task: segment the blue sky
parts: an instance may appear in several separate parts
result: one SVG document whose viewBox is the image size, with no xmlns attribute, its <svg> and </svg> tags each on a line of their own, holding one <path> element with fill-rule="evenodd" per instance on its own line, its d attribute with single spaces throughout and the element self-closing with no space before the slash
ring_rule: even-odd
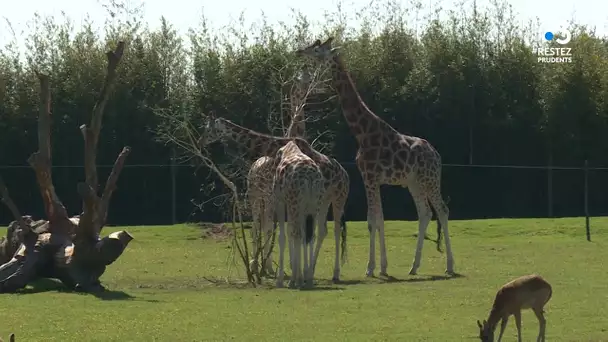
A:
<svg viewBox="0 0 608 342">
<path fill-rule="evenodd" d="M 231 20 L 237 18 L 241 11 L 245 10 L 245 16 L 250 22 L 258 19 L 262 10 L 271 23 L 290 20 L 291 8 L 298 9 L 312 20 L 322 21 L 324 11 L 334 11 L 337 7 L 337 0 L 310 0 L 252 1 L 240 0 L 218 1 L 184 0 L 146 0 L 144 4 L 141 0 L 129 0 L 129 6 L 134 7 L 143 4 L 144 18 L 150 27 L 158 27 L 162 15 L 182 33 L 187 32 L 188 28 L 197 27 L 203 12 L 215 28 L 230 24 Z M 549 6 L 546 1 L 522 0 L 509 0 L 519 19 L 523 21 L 537 17 L 540 21 L 542 30 L 555 31 L 561 25 L 573 18 L 579 23 L 595 26 L 600 35 L 608 34 L 608 2 L 584 0 L 561 0 L 551 1 Z M 102 8 L 100 0 L 20 0 L 9 2 L 3 6 L 0 15 L 10 21 L 18 35 L 28 31 L 27 22 L 31 20 L 35 10 L 42 15 L 59 16 L 63 10 L 72 20 L 77 28 L 87 14 L 101 28 L 108 13 Z M 369 6 L 375 0 L 342 0 L 347 11 L 352 12 Z M 444 8 L 453 8 L 458 1 L 450 0 L 439 1 L 433 0 L 421 0 L 426 4 L 422 11 L 428 13 L 430 6 L 440 6 Z M 11 36 L 5 21 L 0 22 L 0 46 L 4 45 Z M 478 6 L 488 6 L 491 1 L 485 0 L 477 0 Z"/>
</svg>

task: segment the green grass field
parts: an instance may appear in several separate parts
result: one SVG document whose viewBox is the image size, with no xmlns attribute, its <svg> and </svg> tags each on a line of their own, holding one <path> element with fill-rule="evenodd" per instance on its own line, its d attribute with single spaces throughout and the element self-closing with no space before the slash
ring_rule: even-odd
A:
<svg viewBox="0 0 608 342">
<path fill-rule="evenodd" d="M 113 293 L 105 299 L 91 295 L 63 292 L 42 282 L 26 289 L 24 294 L 0 294 L 0 337 L 15 331 L 18 341 L 379 341 L 475 341 L 477 333 L 476 319 L 486 318 L 496 290 L 504 283 L 517 276 L 535 272 L 544 276 L 553 286 L 553 296 L 547 307 L 547 340 L 552 341 L 608 341 L 608 283 L 606 268 L 601 262 L 608 260 L 608 218 L 592 218 L 592 243 L 585 241 L 584 218 L 451 221 L 450 228 L 457 270 L 463 277 L 446 280 L 431 280 L 445 271 L 445 255 L 437 252 L 433 243 L 426 240 L 419 276 L 408 276 L 415 248 L 417 223 L 391 221 L 386 224 L 389 272 L 397 281 L 389 282 L 364 276 L 368 250 L 368 234 L 365 223 L 349 222 L 349 262 L 343 266 L 342 278 L 348 285 L 330 285 L 333 260 L 333 238 L 326 239 L 317 270 L 318 291 L 263 288 L 247 288 L 209 283 L 208 278 L 220 278 L 228 275 L 227 257 L 230 253 L 229 242 L 201 238 L 201 231 L 191 226 L 143 227 L 127 227 L 135 239 L 120 259 L 109 267 L 102 280 Z M 524 311 L 523 318 L 523 341 L 534 341 L 539 328 L 532 311 Z M 512 318 L 503 341 L 516 341 L 516 329 Z M 242 278 L 243 274 L 233 270 L 232 279 Z M 434 237 L 434 221 L 428 234 Z M 118 229 L 106 228 L 104 234 Z"/>
</svg>

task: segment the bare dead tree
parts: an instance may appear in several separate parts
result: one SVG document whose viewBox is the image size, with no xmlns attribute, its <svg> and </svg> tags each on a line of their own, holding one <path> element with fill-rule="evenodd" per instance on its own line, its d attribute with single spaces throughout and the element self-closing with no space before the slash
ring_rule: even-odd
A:
<svg viewBox="0 0 608 342">
<path fill-rule="evenodd" d="M 130 147 L 124 147 L 118 157 L 100 195 L 96 163 L 98 144 L 104 110 L 113 89 L 117 75 L 117 68 L 124 52 L 125 46 L 124 42 L 119 42 L 115 50 L 106 53 L 108 62 L 104 83 L 93 109 L 89 126 L 83 124 L 80 128 L 84 141 L 85 182 L 77 184 L 77 190 L 83 201 L 82 214 L 77 217 L 69 218 L 65 207 L 57 195 L 52 180 L 51 129 L 51 97 L 49 76 L 36 72 L 40 85 L 40 98 L 38 122 L 38 150 L 29 157 L 28 161 L 35 173 L 44 205 L 46 221 L 33 221 L 30 216 L 23 216 L 11 198 L 6 184 L 0 178 L 0 193 L 2 200 L 8 207 L 15 219 L 10 225 L 5 242 L 11 245 L 3 249 L 4 255 L 0 257 L 9 260 L 0 266 L 0 292 L 10 292 L 24 287 L 30 282 L 40 277 L 57 278 L 70 288 L 85 291 L 95 291 L 103 289 L 99 281 L 107 266 L 117 260 L 132 239 L 131 235 L 125 231 L 115 232 L 102 239 L 98 238 L 106 223 L 110 200 L 126 159 L 130 152 Z M 16 241 L 17 247 L 11 244 Z"/>
<path fill-rule="evenodd" d="M 238 256 L 245 270 L 248 283 L 255 287 L 260 275 L 254 274 L 249 266 L 249 250 L 245 228 L 243 221 L 243 206 L 242 193 L 231 179 L 208 157 L 208 153 L 199 143 L 202 137 L 202 135 L 195 121 L 202 122 L 204 118 L 199 116 L 194 117 L 186 114 L 182 115 L 162 110 L 158 110 L 154 112 L 163 120 L 163 125 L 159 126 L 156 132 L 157 138 L 161 142 L 175 146 L 179 153 L 177 156 L 178 161 L 182 163 L 189 163 L 207 168 L 220 179 L 229 191 L 226 197 L 226 203 L 230 203 L 231 207 L 231 219 L 232 229 L 234 233 L 232 242 L 233 246 L 231 249 L 232 253 L 238 252 Z M 235 260 L 235 254 L 230 254 L 231 266 Z"/>
<path fill-rule="evenodd" d="M 330 81 L 325 70 L 319 66 L 305 66 L 298 62 L 289 62 L 281 68 L 273 71 L 274 81 L 277 86 L 279 105 L 278 111 L 270 111 L 267 120 L 268 130 L 273 133 L 280 132 L 282 136 L 286 136 L 290 124 L 296 111 L 305 111 L 303 121 L 309 129 L 314 123 L 328 119 L 334 113 L 320 110 L 323 105 L 333 99 L 335 95 L 319 97 L 320 94 L 334 93 L 329 90 Z M 320 138 L 332 135 L 328 130 L 307 133 L 309 137 L 316 137 L 308 141 L 319 152 L 332 148 L 328 142 L 321 142 Z"/>
</svg>

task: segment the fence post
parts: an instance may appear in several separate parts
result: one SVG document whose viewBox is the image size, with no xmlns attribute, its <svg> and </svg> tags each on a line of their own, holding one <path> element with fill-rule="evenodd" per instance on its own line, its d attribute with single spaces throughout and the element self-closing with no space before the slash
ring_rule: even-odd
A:
<svg viewBox="0 0 608 342">
<path fill-rule="evenodd" d="M 547 192 L 548 196 L 547 200 L 548 212 L 548 217 L 551 218 L 553 217 L 553 190 L 552 183 L 553 185 L 552 178 L 553 173 L 552 162 L 552 154 L 549 155 L 549 160 L 547 172 Z"/>
<path fill-rule="evenodd" d="M 172 224 L 176 224 L 177 223 L 176 214 L 176 167 L 175 162 L 176 156 L 175 147 L 172 147 L 171 156 L 171 165 L 170 163 L 171 171 L 171 180 L 172 184 L 171 188 L 172 194 L 171 193 L 172 203 Z"/>
<path fill-rule="evenodd" d="M 588 175 L 589 173 L 588 160 L 585 160 L 584 169 L 584 205 L 586 228 L 586 232 L 587 240 L 591 242 L 590 231 L 590 222 L 588 204 Z"/>
</svg>

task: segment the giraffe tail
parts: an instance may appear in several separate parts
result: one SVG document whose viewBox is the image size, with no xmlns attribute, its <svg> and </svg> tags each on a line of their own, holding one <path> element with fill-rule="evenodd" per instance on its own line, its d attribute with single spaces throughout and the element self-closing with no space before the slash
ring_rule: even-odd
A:
<svg viewBox="0 0 608 342">
<path fill-rule="evenodd" d="M 441 246 L 442 236 L 442 227 L 439 218 L 435 209 L 430 202 L 429 205 L 433 214 L 436 218 L 437 226 L 437 236 L 436 243 L 437 249 L 441 254 L 442 252 Z"/>
<path fill-rule="evenodd" d="M 347 257 L 347 229 L 346 225 L 345 214 L 343 213 L 340 219 L 341 233 L 341 262 L 343 265 L 346 261 Z"/>
<path fill-rule="evenodd" d="M 310 214 L 309 214 L 307 216 L 306 214 L 305 225 L 305 238 L 306 244 L 310 244 L 314 235 L 314 226 L 315 220 L 314 215 Z"/>
<path fill-rule="evenodd" d="M 318 188 L 317 180 L 311 175 L 305 180 L 305 185 L 304 187 L 306 192 L 305 217 L 304 235 L 306 244 L 310 244 L 314 237 L 315 231 L 316 217 L 318 210 L 319 202 L 322 198 L 320 190 Z"/>
</svg>

